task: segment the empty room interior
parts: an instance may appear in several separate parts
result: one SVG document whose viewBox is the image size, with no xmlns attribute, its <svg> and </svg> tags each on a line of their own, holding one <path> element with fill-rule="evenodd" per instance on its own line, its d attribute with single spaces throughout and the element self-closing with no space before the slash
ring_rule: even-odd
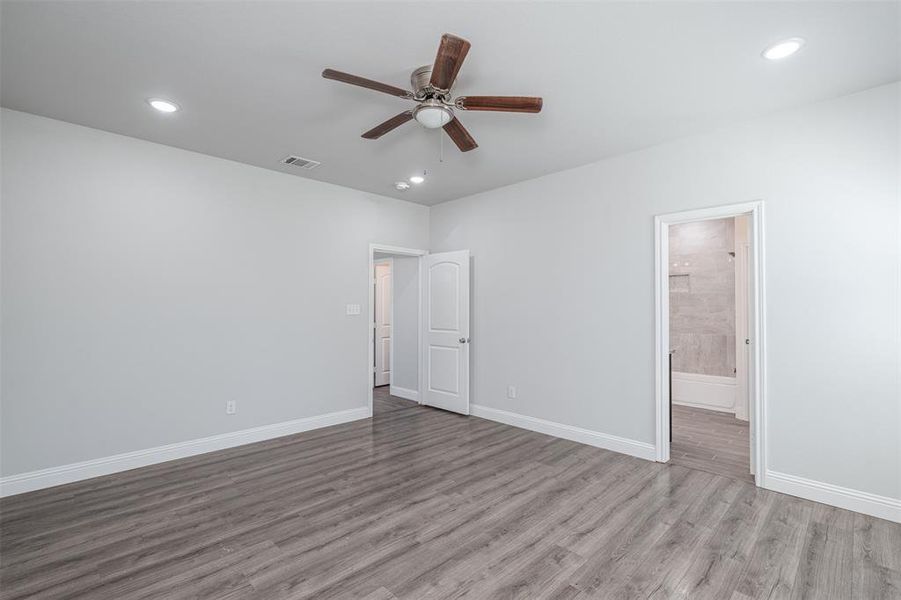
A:
<svg viewBox="0 0 901 600">
<path fill-rule="evenodd" d="M 0 599 L 395 600 L 456 599 L 901 600 L 901 5 L 899 1 L 408 2 L 0 0 Z"/>
</svg>

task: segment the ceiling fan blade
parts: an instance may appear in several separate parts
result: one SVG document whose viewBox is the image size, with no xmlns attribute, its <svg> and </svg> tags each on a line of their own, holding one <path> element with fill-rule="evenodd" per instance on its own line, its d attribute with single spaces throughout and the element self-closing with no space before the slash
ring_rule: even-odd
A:
<svg viewBox="0 0 901 600">
<path fill-rule="evenodd" d="M 393 86 L 350 74 L 330 69 L 326 69 L 321 73 L 324 78 L 362 87 L 399 97 L 406 98 L 411 98 L 413 94 L 406 90 Z"/>
<path fill-rule="evenodd" d="M 362 134 L 362 137 L 366 139 L 377 139 L 403 124 L 413 119 L 412 111 L 405 111 L 393 117 Z"/>
<path fill-rule="evenodd" d="M 432 68 L 430 83 L 434 87 L 444 90 L 449 90 L 452 86 L 467 54 L 471 45 L 467 40 L 450 34 L 444 34 L 441 39 L 437 55 Z"/>
<path fill-rule="evenodd" d="M 461 123 L 458 118 L 454 118 L 442 127 L 462 152 L 466 152 L 475 149 L 478 145 L 473 138 Z"/>
<path fill-rule="evenodd" d="M 483 111 L 495 111 L 514 112 L 537 113 L 541 111 L 543 105 L 543 101 L 541 97 L 508 96 L 466 96 L 457 98 L 455 102 L 457 106 L 466 110 Z"/>
</svg>

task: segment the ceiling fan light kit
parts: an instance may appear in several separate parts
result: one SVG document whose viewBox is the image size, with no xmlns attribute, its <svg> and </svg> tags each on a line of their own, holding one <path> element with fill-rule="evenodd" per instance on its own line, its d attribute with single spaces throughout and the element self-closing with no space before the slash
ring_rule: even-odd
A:
<svg viewBox="0 0 901 600">
<path fill-rule="evenodd" d="M 322 77 L 388 94 L 419 103 L 413 109 L 402 112 L 362 134 L 364 139 L 377 139 L 412 119 L 427 129 L 443 128 L 461 151 L 466 152 L 479 146 L 454 113 L 455 109 L 462 110 L 539 113 L 543 105 L 542 98 L 518 96 L 470 96 L 452 97 L 451 90 L 471 44 L 465 39 L 449 34 L 443 34 L 434 64 L 417 68 L 411 75 L 411 91 L 331 69 L 324 69 Z"/>
<path fill-rule="evenodd" d="M 435 129 L 444 126 L 454 118 L 452 110 L 444 105 L 439 100 L 430 99 L 424 101 L 413 109 L 413 115 L 417 122 L 429 129 Z"/>
</svg>

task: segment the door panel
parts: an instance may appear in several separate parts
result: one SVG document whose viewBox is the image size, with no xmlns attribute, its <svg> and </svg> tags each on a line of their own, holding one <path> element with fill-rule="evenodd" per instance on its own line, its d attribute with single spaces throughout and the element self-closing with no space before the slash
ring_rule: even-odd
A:
<svg viewBox="0 0 901 600">
<path fill-rule="evenodd" d="M 375 263 L 375 382 L 376 386 L 386 385 L 390 384 L 390 376 L 391 366 L 390 362 L 392 325 L 391 321 L 392 307 L 392 282 L 391 261 Z"/>
<path fill-rule="evenodd" d="M 451 394 L 458 394 L 460 390 L 459 373 L 459 367 L 461 359 L 459 348 L 431 346 L 429 350 L 429 363 L 431 376 L 429 380 L 429 388 L 435 392 Z"/>
<path fill-rule="evenodd" d="M 425 378 L 423 404 L 469 415 L 469 362 L 470 330 L 469 323 L 470 309 L 469 250 L 431 254 L 423 258 L 423 324 L 423 343 Z"/>
<path fill-rule="evenodd" d="M 749 263 L 749 247 L 747 243 L 737 246 L 736 269 L 736 395 L 735 418 L 745 421 L 749 421 L 748 385 L 749 355 L 749 345 L 745 342 L 751 338 L 748 326 L 748 310 L 749 292 L 748 285 Z"/>
<path fill-rule="evenodd" d="M 433 331 L 458 331 L 460 327 L 459 292 L 459 265 L 454 263 L 442 262 L 430 267 L 429 276 L 433 289 L 441 290 L 441 293 L 429 295 L 429 328 Z"/>
<path fill-rule="evenodd" d="M 758 468 L 757 461 L 759 457 L 757 453 L 757 419 L 759 415 L 756 404 L 757 394 L 757 371 L 760 367 L 760 356 L 757 352 L 757 312 L 760 308 L 757 303 L 757 278 L 760 266 L 756 262 L 757 249 L 753 243 L 758 234 L 755 223 L 749 218 L 747 223 L 748 233 L 747 256 L 743 257 L 747 275 L 745 281 L 747 285 L 748 303 L 747 325 L 748 329 L 747 338 L 750 343 L 745 345 L 744 360 L 747 367 L 747 373 L 745 378 L 749 420 L 748 427 L 751 457 L 751 473 L 756 479 Z M 766 464 L 760 464 L 760 472 L 766 470 Z"/>
</svg>

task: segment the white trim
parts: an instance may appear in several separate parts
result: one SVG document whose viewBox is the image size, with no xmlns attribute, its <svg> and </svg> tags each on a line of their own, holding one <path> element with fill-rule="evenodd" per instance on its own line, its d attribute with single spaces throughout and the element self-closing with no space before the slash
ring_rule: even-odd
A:
<svg viewBox="0 0 901 600">
<path fill-rule="evenodd" d="M 766 476 L 768 489 L 849 510 L 896 522 L 901 523 L 901 499 L 890 498 L 787 474 L 768 470 Z"/>
<path fill-rule="evenodd" d="M 361 407 L 237 431 L 136 451 L 0 478 L 0 497 L 8 496 L 69 483 L 229 448 L 367 418 L 369 414 L 367 407 Z"/>
<path fill-rule="evenodd" d="M 751 429 L 753 433 L 752 462 L 755 472 L 755 481 L 758 486 L 765 487 L 767 446 L 766 435 L 766 387 L 765 372 L 766 362 L 765 339 L 765 264 L 764 205 L 762 201 L 714 207 L 656 216 L 654 220 L 655 234 L 655 382 L 655 459 L 660 462 L 668 462 L 670 457 L 669 438 L 669 380 L 667 369 L 669 358 L 669 286 L 668 277 L 669 251 L 668 228 L 673 224 L 748 215 L 750 221 L 751 267 L 749 277 L 752 294 L 749 309 L 752 324 L 749 337 L 752 341 L 749 375 Z"/>
<path fill-rule="evenodd" d="M 736 405 L 737 379 L 733 377 L 681 372 L 674 371 L 672 375 L 673 385 L 672 395 L 674 404 L 730 413 L 734 414 Z"/>
<path fill-rule="evenodd" d="M 766 354 L 766 300 L 764 206 L 763 202 L 757 202 L 749 220 L 750 229 L 748 241 L 751 246 L 748 285 L 752 296 L 749 302 L 749 336 L 752 345 L 749 360 L 748 378 L 749 396 L 749 418 L 752 436 L 757 440 L 752 450 L 754 454 L 752 463 L 758 486 L 767 487 L 766 477 L 768 472 L 768 449 L 766 433 L 768 425 L 767 419 Z"/>
<path fill-rule="evenodd" d="M 648 443 L 620 437 L 511 412 L 471 403 L 471 415 L 517 427 L 625 454 L 652 461 L 656 458 L 654 445 Z"/>
<path fill-rule="evenodd" d="M 419 402 L 419 394 L 418 390 L 415 390 L 394 386 L 393 385 L 389 387 L 389 394 L 395 396 L 406 399 L 414 401 Z"/>
<path fill-rule="evenodd" d="M 670 424 L 669 413 L 669 381 L 668 372 L 671 361 L 668 330 L 664 332 L 664 323 L 668 327 L 669 317 L 668 298 L 663 298 L 668 292 L 668 258 L 669 230 L 660 217 L 655 217 L 654 223 L 655 229 L 655 313 L 654 317 L 655 325 L 655 460 L 659 462 L 668 462 L 670 457 L 669 446 Z M 667 279 L 665 286 L 660 284 Z M 665 256 L 660 255 L 667 249 Z M 668 314 L 663 313 L 665 307 Z"/>
<path fill-rule="evenodd" d="M 425 250 L 406 248 L 382 244 L 370 243 L 368 259 L 368 299 L 367 312 L 368 346 L 366 372 L 366 380 L 369 416 L 373 415 L 373 375 L 374 353 L 374 331 L 372 325 L 374 318 L 374 287 L 372 283 L 374 279 L 374 256 L 375 252 L 405 256 L 415 256 L 420 258 L 419 294 L 420 298 L 419 315 L 418 321 L 420 330 L 418 337 L 420 340 L 417 354 L 418 358 L 418 385 L 421 392 L 423 384 L 421 356 L 422 352 L 421 345 L 421 317 L 422 313 L 421 298 L 422 292 L 421 257 L 429 253 Z"/>
</svg>

